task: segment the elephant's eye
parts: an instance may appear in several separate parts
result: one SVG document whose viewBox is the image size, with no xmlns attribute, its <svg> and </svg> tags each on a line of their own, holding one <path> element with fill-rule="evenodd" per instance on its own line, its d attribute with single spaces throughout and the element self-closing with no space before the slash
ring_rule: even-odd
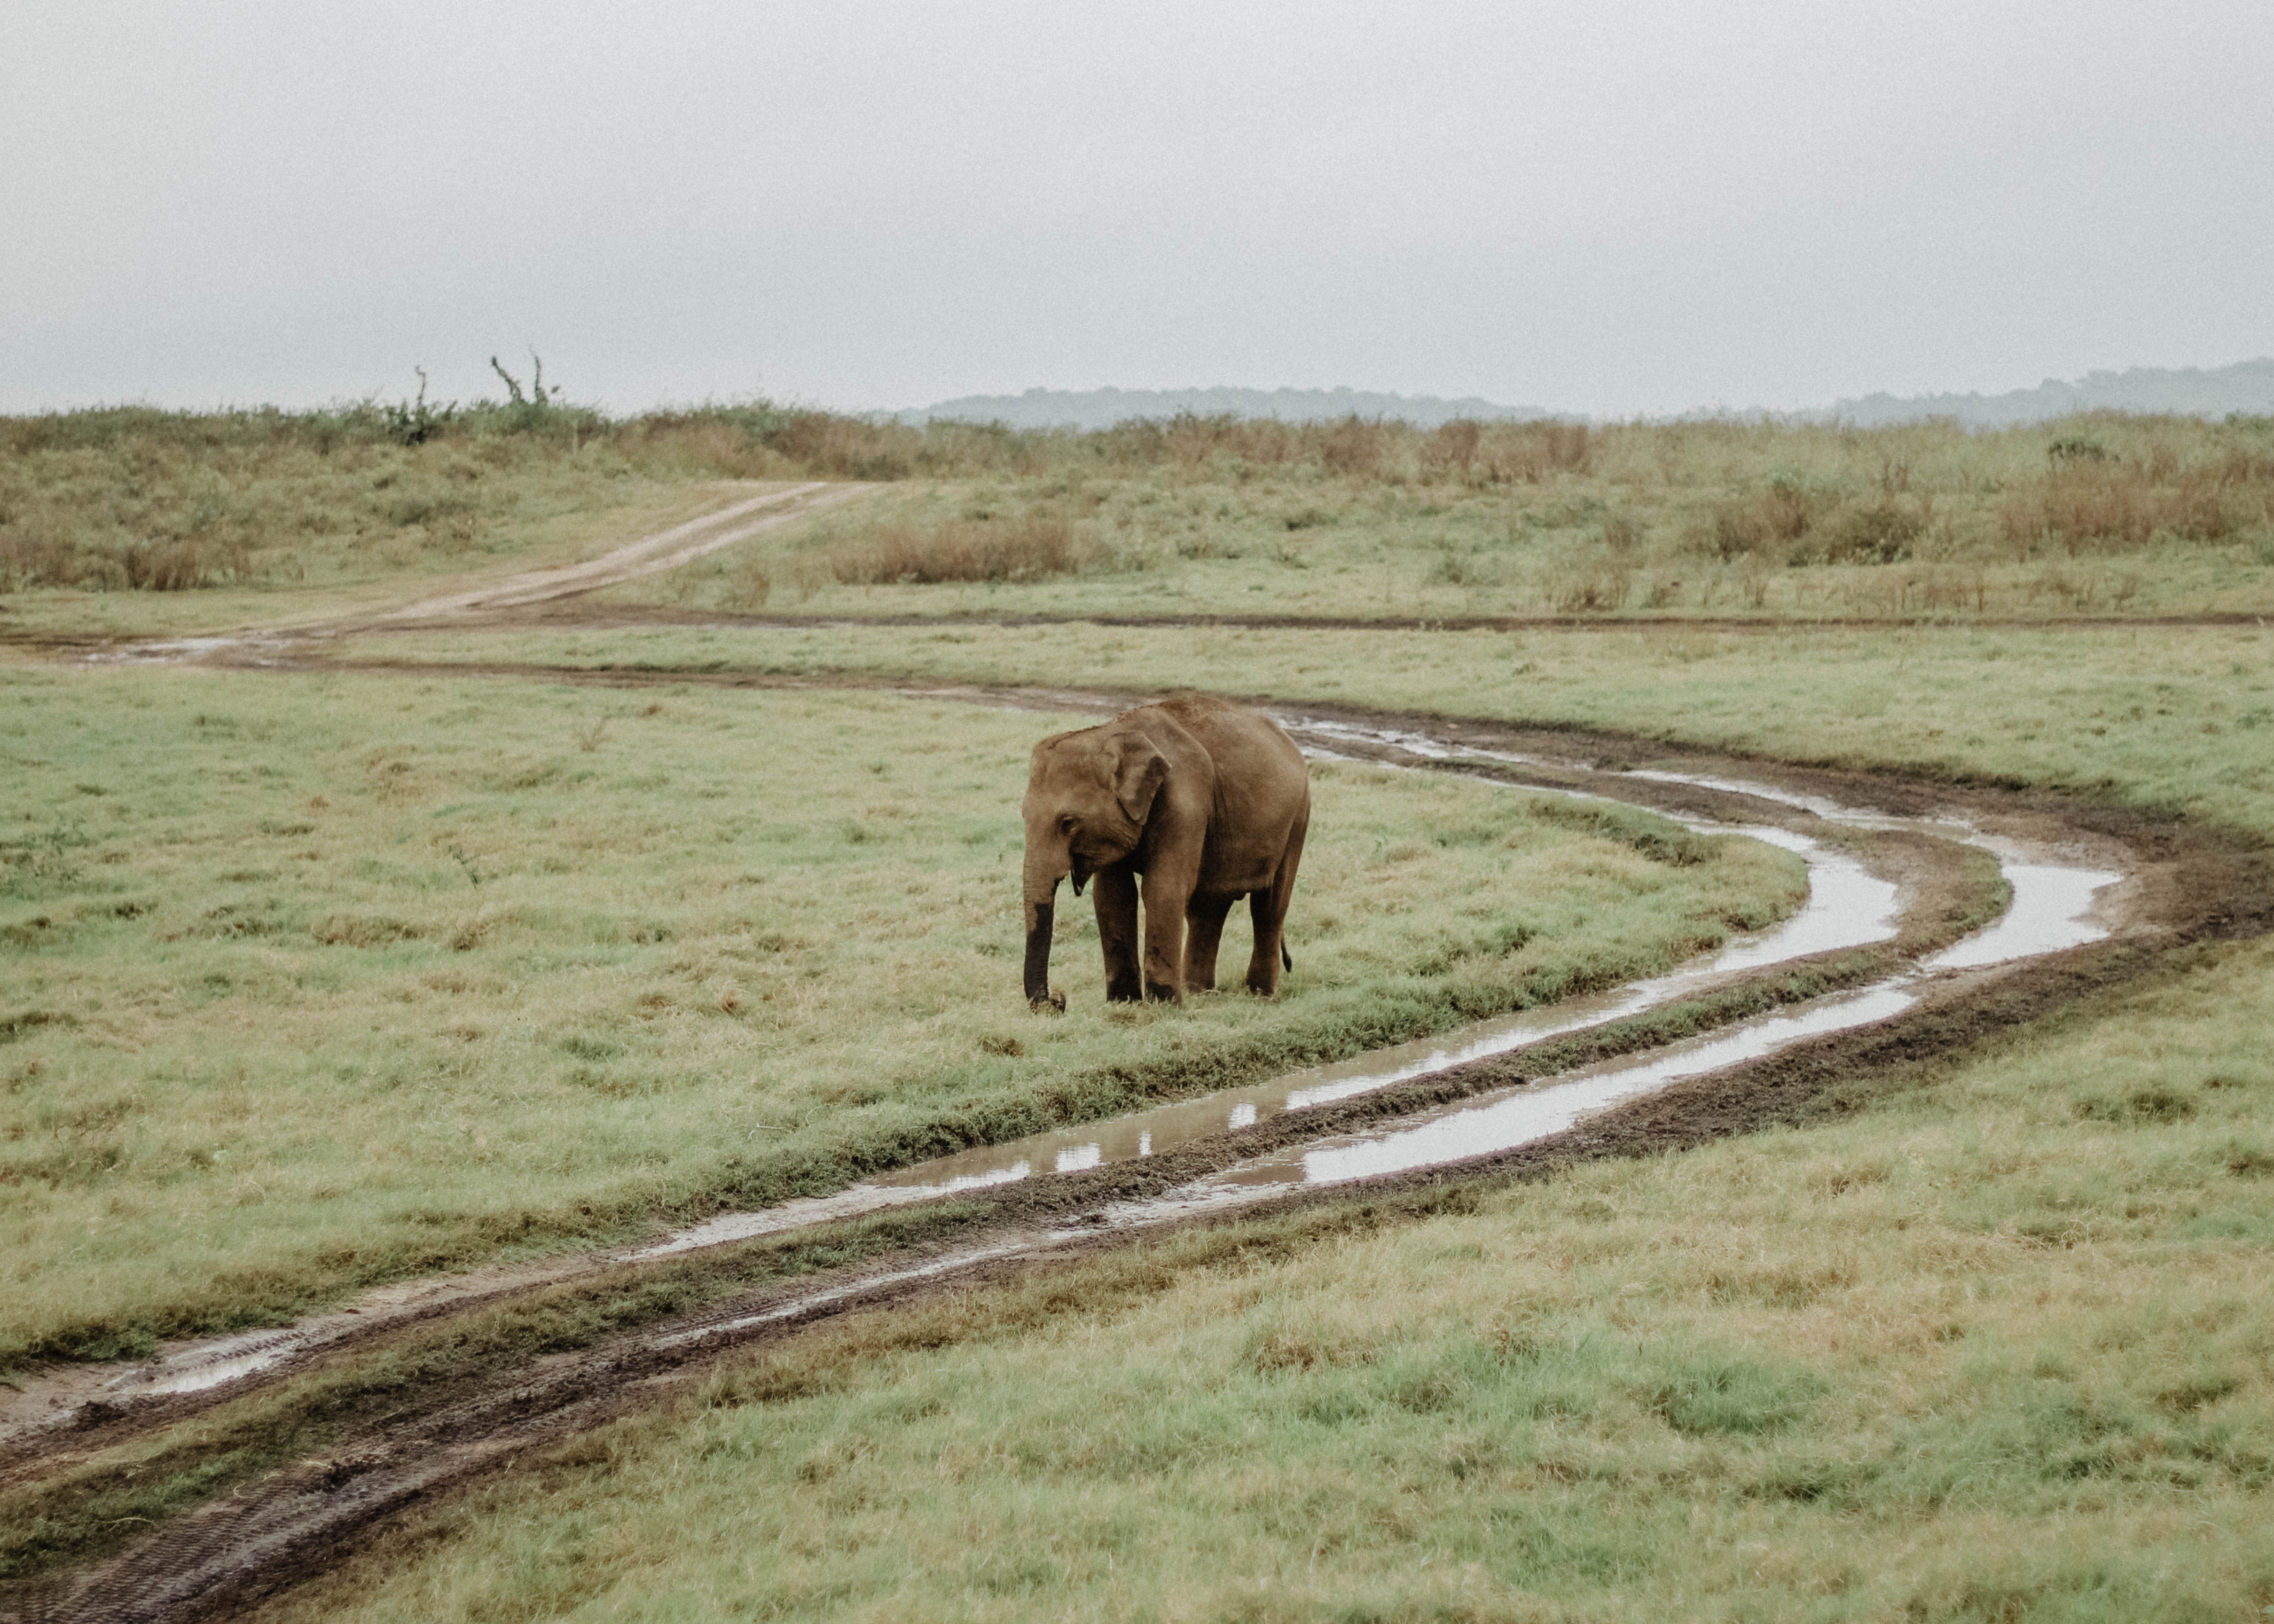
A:
<svg viewBox="0 0 2274 1624">
<path fill-rule="evenodd" d="M 1073 833 L 1079 821 L 1073 815 L 1064 815 L 1059 820 L 1059 826 L 1062 832 L 1068 834 Z"/>
</svg>

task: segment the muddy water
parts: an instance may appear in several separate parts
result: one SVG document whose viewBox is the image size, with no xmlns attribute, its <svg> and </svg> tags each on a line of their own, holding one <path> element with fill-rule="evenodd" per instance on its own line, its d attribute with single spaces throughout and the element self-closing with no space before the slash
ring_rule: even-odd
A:
<svg viewBox="0 0 2274 1624">
<path fill-rule="evenodd" d="M 1085 1222 L 1053 1229 L 1024 1242 L 974 1248 L 932 1259 L 908 1275 L 943 1276 L 1010 1256 L 1042 1255 L 1104 1229 L 1131 1230 L 1262 1203 L 1304 1187 L 1323 1187 L 1449 1165 L 1513 1150 L 1580 1125 L 1592 1114 L 1688 1079 L 1773 1055 L 1794 1044 L 1890 1019 L 1911 1007 L 1929 983 L 1947 973 L 2076 946 L 2107 935 L 2103 893 L 2124 876 L 2079 864 L 2002 861 L 2014 899 L 1999 921 L 1949 950 L 1860 989 L 1834 994 L 1730 1028 L 1580 1070 L 1547 1083 L 1520 1085 L 1402 1119 L 1393 1126 L 1289 1147 L 1148 1199 L 1109 1203 Z M 1337 1068 L 1332 1081 L 1314 1082 L 1328 1067 L 1251 1089 L 925 1164 L 828 1199 L 727 1217 L 675 1237 L 652 1252 L 675 1251 L 1050 1172 L 1069 1173 L 1167 1147 L 1170 1121 L 1210 1133 L 1251 1126 L 1269 1102 L 1291 1111 L 1397 1081 L 1647 1005 L 1645 987 L 1693 990 L 1736 962 L 1749 967 L 1776 961 L 1768 946 L 1788 931 L 1788 946 L 1825 942 L 1827 927 L 1805 921 L 1804 913 L 1778 932 L 1730 944 L 1713 963 L 1589 1002 L 1480 1025 L 1437 1044 L 1379 1051 Z M 673 1346 L 697 1343 L 771 1320 L 795 1319 L 889 1280 L 809 1293 L 750 1315 L 670 1334 Z M 1861 906 L 1835 936 L 1880 941 L 1892 932 L 1893 888 L 1885 896 L 1856 891 Z M 1812 880 L 1833 863 L 1820 845 L 1804 843 Z"/>
<path fill-rule="evenodd" d="M 1395 1130 L 1326 1139 L 1246 1163 L 1178 1194 L 1186 1203 L 1250 1199 L 1298 1184 L 1330 1184 L 1438 1166 L 1502 1153 L 1570 1129 L 1594 1111 L 1691 1077 L 1767 1056 L 1805 1038 L 1825 1035 L 1897 1015 L 1915 1003 L 1916 994 L 1901 986 L 1879 987 L 1838 995 L 1709 1037 L 1690 1040 L 1654 1052 L 1647 1060 L 1604 1064 L 1542 1085 L 1518 1087 L 1409 1118 Z"/>
<path fill-rule="evenodd" d="M 2012 889 L 2012 901 L 2004 915 L 1986 929 L 1924 960 L 1921 968 L 1931 971 L 1990 966 L 2086 944 L 2106 936 L 2108 929 L 2099 918 L 2098 895 L 2124 878 L 2120 873 L 2085 867 L 2001 860 L 2001 871 Z"/>
<path fill-rule="evenodd" d="M 1615 989 L 1480 1022 L 1423 1041 L 1381 1049 L 1344 1062 L 1295 1071 L 1261 1083 L 1081 1127 L 1059 1130 L 922 1162 L 829 1197 L 790 1201 L 764 1211 L 725 1214 L 634 1254 L 646 1259 L 1045 1175 L 1072 1173 L 1149 1155 L 1282 1114 L 1339 1101 L 1694 996 L 1740 973 L 1834 949 L 1889 940 L 1897 933 L 1898 889 L 1847 853 L 1802 835 L 1768 826 L 1729 826 L 1683 818 L 1692 828 L 1759 838 L 1797 853 L 1809 866 L 1810 895 L 1801 909 L 1773 930 L 1737 937 L 1708 962 Z"/>
<path fill-rule="evenodd" d="M 1277 1114 L 1336 1102 L 1624 1017 L 1706 989 L 1736 974 L 1834 949 L 1890 940 L 1897 932 L 1897 886 L 1871 874 L 1854 856 L 1785 831 L 1762 827 L 1736 830 L 1797 852 L 1809 865 L 1810 899 L 1777 929 L 1737 938 L 1706 964 L 1630 984 L 1621 989 L 1483 1021 L 1426 1040 L 1381 1049 L 1347 1061 L 1299 1070 L 1254 1086 L 1155 1109 L 1115 1120 L 977 1150 L 912 1168 L 875 1181 L 879 1187 L 1002 1182 L 1021 1166 L 1067 1173 L 1170 1149 L 1207 1135 L 1247 1127 Z"/>
</svg>

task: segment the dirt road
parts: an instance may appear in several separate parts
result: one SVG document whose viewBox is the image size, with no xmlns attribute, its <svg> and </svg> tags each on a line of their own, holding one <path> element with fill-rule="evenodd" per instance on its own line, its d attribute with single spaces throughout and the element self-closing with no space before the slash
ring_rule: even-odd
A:
<svg viewBox="0 0 2274 1624">
<path fill-rule="evenodd" d="M 857 498 L 874 487 L 866 485 L 812 482 L 760 495 L 630 543 L 583 563 L 517 574 L 503 580 L 451 593 L 423 598 L 353 624 L 384 626 L 522 608 L 584 593 L 679 567 L 721 549 Z"/>
</svg>

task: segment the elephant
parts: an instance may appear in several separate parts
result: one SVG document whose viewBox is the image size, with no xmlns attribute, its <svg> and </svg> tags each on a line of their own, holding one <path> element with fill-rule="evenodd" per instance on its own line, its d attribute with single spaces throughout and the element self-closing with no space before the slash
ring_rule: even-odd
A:
<svg viewBox="0 0 2274 1624">
<path fill-rule="evenodd" d="M 1255 939 L 1245 985 L 1260 996 L 1276 996 L 1283 967 L 1292 970 L 1283 931 L 1306 832 L 1310 804 L 1307 767 L 1297 747 L 1273 720 L 1257 711 L 1204 695 L 1181 695 L 1125 712 L 1103 725 L 1048 737 L 1035 747 L 1024 801 L 1025 989 L 1031 1006 L 1065 1006 L 1047 983 L 1058 882 L 1070 875 L 1076 897 L 1092 879 L 1110 1001 L 1181 1000 L 1186 990 L 1213 989 L 1220 934 L 1231 906 L 1242 895 L 1249 898 Z M 1141 876 L 1144 920 L 1141 955 L 1139 921 Z"/>
</svg>

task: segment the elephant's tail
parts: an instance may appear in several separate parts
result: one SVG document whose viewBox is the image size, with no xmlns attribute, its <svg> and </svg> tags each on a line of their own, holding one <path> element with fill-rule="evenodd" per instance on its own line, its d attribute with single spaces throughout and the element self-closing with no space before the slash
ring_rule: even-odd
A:
<svg viewBox="0 0 2274 1624">
<path fill-rule="evenodd" d="M 1283 939 L 1281 952 L 1284 971 L 1291 972 L 1292 966 L 1291 957 Z"/>
</svg>

